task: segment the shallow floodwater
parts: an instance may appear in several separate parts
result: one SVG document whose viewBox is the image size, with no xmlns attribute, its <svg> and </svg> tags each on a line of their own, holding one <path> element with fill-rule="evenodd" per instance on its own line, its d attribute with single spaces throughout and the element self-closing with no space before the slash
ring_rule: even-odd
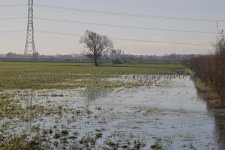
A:
<svg viewBox="0 0 225 150">
<path fill-rule="evenodd" d="M 225 121 L 225 111 L 220 110 L 208 111 L 206 103 L 198 94 L 192 81 L 188 75 L 183 78 L 162 79 L 156 84 L 149 86 L 144 86 L 132 88 L 98 89 L 92 87 L 69 90 L 41 90 L 30 92 L 32 96 L 28 95 L 21 102 L 23 107 L 27 107 L 28 104 L 34 106 L 27 114 L 30 118 L 28 123 L 19 122 L 14 120 L 10 127 L 6 131 L 5 135 L 16 134 L 20 134 L 24 131 L 29 132 L 33 135 L 32 127 L 36 127 L 41 128 L 39 132 L 50 131 L 45 138 L 44 143 L 48 149 L 55 149 L 84 148 L 84 145 L 91 149 L 111 149 L 114 147 L 121 149 L 138 148 L 147 150 L 159 144 L 162 149 L 224 149 Z M 22 95 L 28 91 L 19 91 Z M 42 108 L 41 112 L 34 110 Z M 32 103 L 28 101 L 32 98 Z M 64 133 L 64 136 L 59 134 Z"/>
</svg>

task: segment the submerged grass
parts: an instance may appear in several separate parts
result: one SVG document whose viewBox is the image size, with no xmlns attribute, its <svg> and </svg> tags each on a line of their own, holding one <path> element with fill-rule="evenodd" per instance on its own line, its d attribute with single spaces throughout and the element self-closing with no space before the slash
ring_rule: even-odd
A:
<svg viewBox="0 0 225 150">
<path fill-rule="evenodd" d="M 178 73 L 184 72 L 185 66 L 181 64 L 137 64 L 115 65 L 111 65 L 107 64 L 103 66 L 95 67 L 91 64 L 87 63 L 60 63 L 38 62 L 0 62 L 0 90 L 9 89 L 40 89 L 63 88 L 67 88 L 86 87 L 93 79 L 100 78 L 105 78 L 116 77 L 120 75 L 137 74 L 166 74 Z M 104 87 L 110 85 L 108 82 L 102 82 L 100 86 Z M 110 86 L 117 86 L 122 83 L 113 84 Z"/>
<path fill-rule="evenodd" d="M 0 118 L 5 118 L 3 117 L 10 119 L 17 118 L 21 120 L 25 120 L 26 119 L 25 114 L 26 114 L 26 110 L 23 108 L 21 106 L 18 101 L 13 100 L 12 97 L 11 97 L 7 95 L 4 95 L 0 96 Z"/>
<path fill-rule="evenodd" d="M 42 150 L 43 148 L 41 146 L 41 140 L 40 138 L 36 136 L 37 137 L 33 137 L 30 141 L 27 137 L 27 135 L 23 134 L 25 135 L 22 135 L 18 137 L 13 138 L 2 144 L 0 142 L 0 150 Z"/>
</svg>

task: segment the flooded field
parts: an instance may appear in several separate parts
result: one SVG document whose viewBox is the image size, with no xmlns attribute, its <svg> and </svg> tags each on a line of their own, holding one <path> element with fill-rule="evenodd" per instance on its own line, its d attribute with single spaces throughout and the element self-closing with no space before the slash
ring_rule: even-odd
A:
<svg viewBox="0 0 225 150">
<path fill-rule="evenodd" d="M 169 75 L 160 76 L 154 75 L 125 75 L 112 78 L 103 79 L 108 81 L 140 84 L 140 86 L 112 88 L 98 88 L 91 86 L 83 88 L 67 89 L 63 90 L 57 89 L 49 90 L 45 89 L 41 90 L 3 90 L 0 95 L 5 95 L 3 107 L 11 107 L 11 112 L 1 112 L 5 117 L 0 119 L 0 140 L 3 150 L 8 140 L 16 137 L 25 136 L 29 139 L 35 139 L 32 143 L 37 145 L 38 149 L 145 149 L 225 149 L 224 140 L 225 130 L 225 111 L 219 110 L 208 110 L 206 102 L 198 95 L 193 82 L 189 76 Z M 96 82 L 101 82 L 103 80 L 96 80 Z"/>
</svg>

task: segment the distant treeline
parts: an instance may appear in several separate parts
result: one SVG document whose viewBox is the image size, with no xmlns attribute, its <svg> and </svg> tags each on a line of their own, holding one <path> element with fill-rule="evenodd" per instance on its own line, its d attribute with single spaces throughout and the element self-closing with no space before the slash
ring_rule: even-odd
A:
<svg viewBox="0 0 225 150">
<path fill-rule="evenodd" d="M 185 55 L 173 54 L 161 56 L 151 55 L 134 55 L 125 54 L 121 55 L 112 56 L 108 55 L 104 55 L 100 58 L 100 62 L 104 62 L 109 63 L 111 62 L 115 64 L 130 63 L 180 63 L 187 62 L 191 59 L 195 57 L 197 57 L 200 55 L 188 54 L 190 55 Z M 37 55 L 39 56 L 35 58 L 35 60 L 40 61 L 67 61 L 86 62 L 90 62 L 90 59 L 84 54 L 74 54 L 72 55 Z M 11 61 L 32 61 L 34 57 L 30 56 L 25 56 L 20 54 L 12 53 L 8 53 L 4 55 L 0 55 L 0 60 Z"/>
<path fill-rule="evenodd" d="M 200 56 L 200 55 L 189 54 L 187 55 L 174 54 L 170 54 L 170 55 L 159 56 L 153 55 L 126 55 L 122 58 L 125 63 L 184 63 L 189 62 L 192 58 Z"/>
<path fill-rule="evenodd" d="M 215 51 L 213 54 L 205 56 L 201 56 L 196 58 L 193 58 L 190 63 L 191 68 L 200 79 L 204 82 L 210 86 L 218 93 L 221 98 L 221 99 L 225 101 L 225 38 L 222 32 L 218 38 L 218 39 L 215 45 L 214 44 L 215 50 Z"/>
</svg>

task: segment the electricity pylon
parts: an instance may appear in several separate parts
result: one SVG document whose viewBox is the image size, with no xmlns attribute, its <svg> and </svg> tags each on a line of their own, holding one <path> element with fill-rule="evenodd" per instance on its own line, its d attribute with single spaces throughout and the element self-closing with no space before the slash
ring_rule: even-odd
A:
<svg viewBox="0 0 225 150">
<path fill-rule="evenodd" d="M 27 26 L 26 41 L 24 53 L 24 55 L 31 55 L 35 56 L 35 55 L 37 52 L 35 47 L 34 34 L 34 30 L 33 15 L 33 0 L 28 0 L 28 21 Z"/>
</svg>

